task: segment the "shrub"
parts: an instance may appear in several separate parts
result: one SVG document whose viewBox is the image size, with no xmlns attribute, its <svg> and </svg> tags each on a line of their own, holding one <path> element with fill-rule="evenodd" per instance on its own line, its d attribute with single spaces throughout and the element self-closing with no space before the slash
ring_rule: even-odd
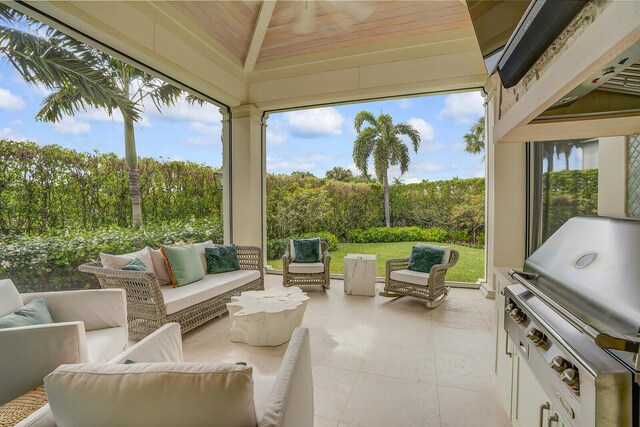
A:
<svg viewBox="0 0 640 427">
<path fill-rule="evenodd" d="M 447 238 L 447 232 L 439 228 L 433 228 L 425 229 L 417 227 L 394 227 L 390 228 L 384 227 L 376 227 L 363 230 L 352 230 L 347 233 L 348 240 L 354 243 L 382 243 L 412 241 L 445 242 Z"/>
<path fill-rule="evenodd" d="M 79 265 L 99 258 L 99 252 L 114 253 L 124 253 L 138 250 L 146 246 L 157 247 L 161 244 L 170 244 L 179 241 L 201 241 L 211 239 L 218 243 L 222 241 L 222 225 L 220 221 L 208 219 L 189 220 L 147 225 L 145 229 L 138 230 L 130 228 L 108 227 L 90 231 L 76 230 L 59 230 L 40 236 L 17 235 L 0 238 L 0 277 L 12 279 L 21 292 L 30 291 L 73 289 L 99 286 L 93 276 L 76 271 Z"/>
<path fill-rule="evenodd" d="M 290 240 L 288 239 L 278 239 L 268 240 L 267 245 L 267 259 L 271 260 L 280 258 L 285 254 L 286 246 Z M 336 251 L 338 248 L 338 240 L 336 236 L 328 232 L 316 232 L 314 233 L 304 233 L 291 238 L 306 238 L 319 237 L 321 241 L 327 242 L 330 251 Z"/>
</svg>

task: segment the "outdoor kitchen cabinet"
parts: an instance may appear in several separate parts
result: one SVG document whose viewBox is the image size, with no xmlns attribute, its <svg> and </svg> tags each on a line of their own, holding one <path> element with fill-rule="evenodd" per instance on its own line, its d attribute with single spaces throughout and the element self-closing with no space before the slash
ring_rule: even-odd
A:
<svg viewBox="0 0 640 427">
<path fill-rule="evenodd" d="M 513 367 L 513 356 L 514 352 L 513 343 L 506 333 L 504 326 L 504 316 L 505 298 L 503 294 L 504 287 L 512 283 L 506 273 L 497 272 L 496 276 L 497 280 L 496 285 L 496 303 L 495 307 L 496 313 L 496 347 L 495 372 L 497 376 L 497 383 L 499 398 L 509 417 L 512 418 L 512 389 Z"/>
<path fill-rule="evenodd" d="M 523 355 L 519 351 L 515 351 L 513 361 L 513 376 L 512 411 L 511 422 L 514 427 L 572 427 L 571 424 L 566 424 L 559 414 L 560 411 L 551 404 L 552 400 L 546 393 L 535 377 L 533 372 L 529 367 Z"/>
</svg>

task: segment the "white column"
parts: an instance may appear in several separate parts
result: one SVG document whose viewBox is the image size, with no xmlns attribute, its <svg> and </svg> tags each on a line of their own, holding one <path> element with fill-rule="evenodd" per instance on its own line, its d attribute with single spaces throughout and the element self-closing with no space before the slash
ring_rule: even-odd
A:
<svg viewBox="0 0 640 427">
<path fill-rule="evenodd" d="M 598 144 L 598 215 L 603 216 L 613 216 L 622 217 L 626 216 L 626 180 L 627 145 L 625 136 L 613 137 L 600 138 Z"/>
<path fill-rule="evenodd" d="M 222 153 L 223 175 L 222 183 L 223 187 L 223 229 L 224 243 L 228 244 L 232 242 L 231 231 L 231 209 L 230 186 L 229 184 L 230 180 L 229 168 L 230 162 L 230 128 L 229 111 L 225 108 L 220 108 L 219 110 L 222 116 L 222 132 L 221 136 L 222 142 Z"/>
<path fill-rule="evenodd" d="M 488 270 L 486 275 L 488 284 L 485 290 L 485 294 L 495 293 L 495 267 L 514 267 L 521 268 L 524 262 L 525 251 L 526 219 L 526 149 L 525 143 L 495 143 L 494 132 L 494 126 L 497 121 L 499 94 L 497 90 L 493 89 L 493 95 L 489 94 L 487 98 L 486 112 L 487 128 L 486 150 L 487 174 L 487 204 L 486 245 Z"/>
<path fill-rule="evenodd" d="M 227 149 L 223 154 L 223 160 L 225 168 L 224 193 L 230 221 L 225 221 L 225 226 L 229 226 L 229 241 L 241 245 L 251 245 L 262 247 L 265 251 L 264 238 L 265 208 L 264 204 L 265 192 L 265 149 L 263 136 L 264 132 L 262 120 L 263 112 L 252 105 L 243 105 L 231 108 L 231 130 Z"/>
</svg>

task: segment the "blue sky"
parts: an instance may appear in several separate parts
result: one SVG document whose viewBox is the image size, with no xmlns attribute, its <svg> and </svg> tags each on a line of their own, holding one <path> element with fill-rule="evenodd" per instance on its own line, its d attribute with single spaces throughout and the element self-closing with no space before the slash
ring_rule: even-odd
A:
<svg viewBox="0 0 640 427">
<path fill-rule="evenodd" d="M 465 152 L 462 137 L 483 112 L 481 96 L 476 92 L 382 101 L 273 114 L 269 116 L 267 136 L 267 170 L 273 173 L 288 173 L 298 170 L 309 171 L 321 177 L 334 166 L 350 168 L 356 173 L 351 156 L 355 132 L 353 128 L 354 117 L 360 110 L 367 110 L 377 115 L 381 112 L 391 114 L 396 122 L 406 121 L 414 125 L 422 135 L 422 142 L 418 154 L 412 152 L 409 172 L 402 177 L 406 183 L 427 180 L 448 179 L 455 176 L 462 178 L 484 176 L 484 166 L 481 155 L 471 155 Z M 42 145 L 55 144 L 81 151 L 112 152 L 124 156 L 122 120 L 117 113 L 110 118 L 105 111 L 94 110 L 80 113 L 55 124 L 37 122 L 34 118 L 47 91 L 27 85 L 5 60 L 0 65 L 0 138 L 34 141 Z M 188 160 L 217 167 L 221 166 L 220 115 L 215 105 L 193 106 L 181 100 L 178 104 L 159 113 L 151 103 L 146 105 L 143 117 L 136 127 L 136 141 L 139 156 L 178 160 Z M 399 170 L 391 168 L 390 178 L 399 176 Z"/>
</svg>

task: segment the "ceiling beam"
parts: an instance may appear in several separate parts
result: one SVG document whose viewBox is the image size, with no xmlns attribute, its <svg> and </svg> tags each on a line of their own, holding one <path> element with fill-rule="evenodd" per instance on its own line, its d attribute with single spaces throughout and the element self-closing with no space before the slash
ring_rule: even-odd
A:
<svg viewBox="0 0 640 427">
<path fill-rule="evenodd" d="M 262 3 L 256 22 L 250 45 L 246 57 L 244 65 L 244 73 L 251 73 L 253 70 L 257 61 L 263 42 L 266 33 L 276 4 L 276 0 L 264 0 Z"/>
</svg>

